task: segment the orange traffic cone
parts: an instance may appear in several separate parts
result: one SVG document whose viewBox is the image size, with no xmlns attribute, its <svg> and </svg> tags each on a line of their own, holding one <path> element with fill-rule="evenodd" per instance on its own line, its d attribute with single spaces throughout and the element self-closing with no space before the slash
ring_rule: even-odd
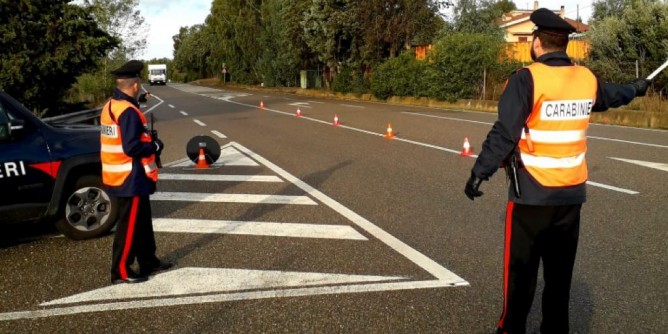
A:
<svg viewBox="0 0 668 334">
<path fill-rule="evenodd" d="M 334 120 L 333 125 L 335 126 L 339 126 L 340 124 L 339 119 L 337 114 L 334 115 Z"/>
<path fill-rule="evenodd" d="M 302 114 L 300 108 L 298 108 L 296 114 L 297 117 L 302 117 Z"/>
<path fill-rule="evenodd" d="M 473 154 L 467 137 L 466 136 L 463 144 L 463 148 L 461 152 L 461 155 L 464 156 L 470 156 Z"/>
<path fill-rule="evenodd" d="M 388 123 L 387 132 L 385 136 L 385 138 L 392 139 L 390 138 L 394 138 L 395 135 L 394 135 L 392 127 L 390 123 Z"/>
<path fill-rule="evenodd" d="M 198 169 L 209 168 L 209 166 L 206 160 L 204 148 L 200 148 L 199 153 L 198 161 L 196 167 Z"/>
<path fill-rule="evenodd" d="M 260 108 L 263 109 L 265 108 L 263 101 L 261 99 L 260 104 Z"/>
</svg>

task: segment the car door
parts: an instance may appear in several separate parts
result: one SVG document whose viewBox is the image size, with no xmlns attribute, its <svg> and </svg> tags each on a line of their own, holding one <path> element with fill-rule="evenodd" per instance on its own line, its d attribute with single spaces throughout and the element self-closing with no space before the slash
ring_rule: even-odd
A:
<svg viewBox="0 0 668 334">
<path fill-rule="evenodd" d="M 47 143 L 39 128 L 36 118 L 21 112 L 15 104 L 4 96 L 0 94 L 0 112 L 5 120 L 9 122 L 11 130 L 8 136 L 0 140 L 0 222 L 16 222 L 36 218 L 44 215 L 53 191 L 54 181 L 48 149 Z"/>
</svg>

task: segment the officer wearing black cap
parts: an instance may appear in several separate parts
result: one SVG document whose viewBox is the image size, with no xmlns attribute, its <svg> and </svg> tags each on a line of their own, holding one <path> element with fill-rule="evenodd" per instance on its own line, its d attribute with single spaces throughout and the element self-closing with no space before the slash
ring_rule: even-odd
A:
<svg viewBox="0 0 668 334">
<path fill-rule="evenodd" d="M 587 165 L 585 160 L 586 144 L 586 132 L 591 111 L 597 112 L 628 104 L 635 96 L 644 96 L 649 85 L 645 79 L 639 79 L 629 84 L 621 85 L 600 82 L 588 69 L 573 64 L 565 52 L 569 34 L 576 31 L 571 25 L 553 12 L 543 8 L 532 13 L 530 19 L 536 26 L 533 35 L 531 54 L 534 63 L 515 72 L 509 79 L 498 104 L 498 119 L 488 134 L 465 187 L 465 194 L 471 200 L 484 194 L 479 189 L 482 182 L 489 179 L 503 164 L 510 179 L 509 194 L 506 216 L 503 293 L 504 297 L 503 311 L 498 326 L 498 333 L 524 333 L 536 286 L 539 261 L 543 262 L 545 286 L 543 294 L 541 333 L 569 333 L 568 305 L 571 281 L 577 246 L 581 206 L 586 200 Z"/>
<path fill-rule="evenodd" d="M 155 192 L 158 173 L 155 160 L 164 147 L 162 141 L 152 137 L 148 129 L 146 118 L 140 110 L 137 100 L 141 87 L 140 74 L 143 68 L 143 63 L 133 59 L 111 73 L 116 77 L 116 87 L 112 97 L 102 109 L 100 121 L 101 125 L 101 153 L 103 181 L 108 188 L 109 194 L 117 199 L 119 213 L 113 245 L 111 280 L 112 284 L 125 283 L 139 283 L 147 280 L 151 273 L 170 268 L 172 264 L 158 259 L 155 253 L 156 247 L 152 223 L 149 195 Z M 139 266 L 139 273 L 134 272 L 130 267 L 136 259 Z"/>
</svg>

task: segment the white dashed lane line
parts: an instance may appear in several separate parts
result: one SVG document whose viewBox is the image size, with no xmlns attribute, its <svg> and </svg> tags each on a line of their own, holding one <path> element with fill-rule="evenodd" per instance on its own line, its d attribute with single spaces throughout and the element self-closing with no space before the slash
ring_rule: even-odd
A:
<svg viewBox="0 0 668 334">
<path fill-rule="evenodd" d="M 186 116 L 190 115 L 188 113 L 184 111 L 180 111 L 181 114 L 185 116 Z"/>
<path fill-rule="evenodd" d="M 226 136 L 218 131 L 214 130 L 211 130 L 212 133 L 218 137 L 222 139 L 228 138 Z"/>
<path fill-rule="evenodd" d="M 197 124 L 201 126 L 206 126 L 206 124 L 196 119 L 192 120 Z"/>
</svg>

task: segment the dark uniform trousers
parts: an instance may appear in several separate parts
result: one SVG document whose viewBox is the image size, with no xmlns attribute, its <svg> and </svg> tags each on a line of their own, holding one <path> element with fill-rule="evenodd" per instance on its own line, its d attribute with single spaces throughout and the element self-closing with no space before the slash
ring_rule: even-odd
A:
<svg viewBox="0 0 668 334">
<path fill-rule="evenodd" d="M 139 195 L 132 197 L 118 197 L 120 213 L 116 228 L 113 246 L 111 273 L 111 277 L 112 281 L 116 279 L 125 279 L 136 275 L 130 268 L 136 259 L 140 268 L 149 268 L 155 265 L 159 261 L 155 255 L 156 246 L 152 224 L 150 201 L 148 195 Z"/>
<path fill-rule="evenodd" d="M 568 333 L 569 329 L 568 307 L 572 273 L 577 249 L 581 204 L 561 206 L 545 206 L 523 205 L 510 201 L 507 208 L 506 219 L 504 263 L 504 310 L 499 323 L 499 333 L 524 334 L 528 314 L 531 308 L 537 283 L 537 276 L 540 260 L 543 260 L 544 278 L 545 284 L 542 301 L 542 315 L 541 334 Z"/>
</svg>

